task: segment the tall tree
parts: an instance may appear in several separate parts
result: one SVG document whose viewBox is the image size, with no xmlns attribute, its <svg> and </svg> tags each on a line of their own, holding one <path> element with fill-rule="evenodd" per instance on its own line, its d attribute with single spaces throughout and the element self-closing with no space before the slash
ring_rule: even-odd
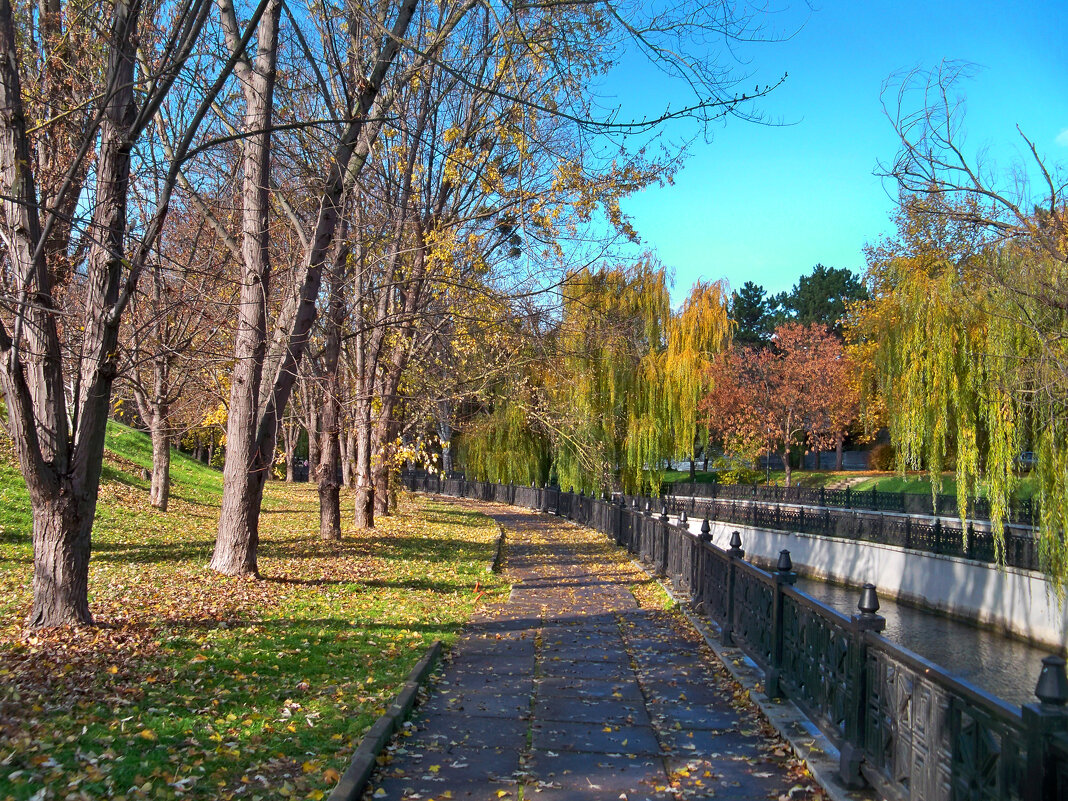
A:
<svg viewBox="0 0 1068 801">
<path fill-rule="evenodd" d="M 768 296 L 764 287 L 747 280 L 738 291 L 731 294 L 730 314 L 735 326 L 733 334 L 734 341 L 743 345 L 766 345 L 770 340 L 771 335 L 781 316 L 781 306 L 778 296 Z"/>
<path fill-rule="evenodd" d="M 704 403 L 708 424 L 727 444 L 727 448 L 747 457 L 762 452 L 769 456 L 781 451 L 786 485 L 791 484 L 793 467 L 791 455 L 799 449 L 821 450 L 834 444 L 853 407 L 849 398 L 848 365 L 841 340 L 822 326 L 784 323 L 775 330 L 772 346 L 768 348 L 737 347 L 728 354 L 718 369 L 716 384 Z"/>
<path fill-rule="evenodd" d="M 882 172 L 898 181 L 900 196 L 896 235 L 871 251 L 868 278 L 873 300 L 860 317 L 863 344 L 872 349 L 875 383 L 901 465 L 929 469 L 933 488 L 938 488 L 947 450 L 955 449 L 959 511 L 966 517 L 968 496 L 984 483 L 1000 548 L 1003 522 L 1018 481 L 1015 459 L 1028 444 L 1038 457 L 1035 473 L 1039 506 L 1039 551 L 1044 569 L 1068 586 L 1068 543 L 1062 534 L 1068 525 L 1068 417 L 1068 353 L 1063 346 L 1068 296 L 1064 267 L 1068 259 L 1068 219 L 1064 179 L 1022 130 L 1016 130 L 1026 157 L 1006 173 L 993 170 L 967 145 L 962 87 L 970 66 L 947 61 L 931 72 L 917 71 L 905 76 L 883 104 L 898 136 L 899 151 Z"/>
<path fill-rule="evenodd" d="M 8 425 L 30 495 L 34 521 L 33 603 L 28 623 L 37 626 L 92 622 L 87 595 L 90 538 L 102 463 L 105 430 L 115 374 L 119 328 L 130 299 L 164 225 L 177 175 L 176 161 L 186 157 L 196 129 L 219 88 L 218 78 L 188 111 L 181 144 L 160 178 L 154 210 L 144 228 L 132 229 L 128 217 L 130 172 L 135 149 L 179 76 L 200 37 L 209 7 L 205 0 L 182 6 L 163 28 L 144 23 L 145 9 L 139 0 L 94 6 L 78 23 L 107 33 L 103 45 L 106 64 L 91 92 L 97 99 L 90 122 L 77 137 L 68 175 L 44 207 L 41 202 L 25 100 L 17 21 L 8 0 L 0 0 L 0 192 L 3 196 L 2 226 L 9 266 L 6 307 L 11 310 L 0 324 L 0 377 L 7 401 Z M 72 276 L 67 259 L 48 257 L 62 250 L 51 238 L 79 186 L 77 175 L 95 146 L 93 198 L 81 198 L 90 214 L 78 277 L 82 302 L 78 340 L 68 361 L 63 358 L 58 321 L 62 282 Z M 82 108 L 76 95 L 76 116 Z M 230 67 L 223 64 L 221 79 Z"/>
<path fill-rule="evenodd" d="M 868 298 L 867 292 L 860 278 L 847 268 L 828 268 L 818 263 L 809 275 L 802 275 L 787 298 L 786 305 L 793 320 L 802 324 L 817 324 L 826 326 L 838 334 L 842 334 L 842 323 L 847 311 L 848 304 Z"/>
</svg>

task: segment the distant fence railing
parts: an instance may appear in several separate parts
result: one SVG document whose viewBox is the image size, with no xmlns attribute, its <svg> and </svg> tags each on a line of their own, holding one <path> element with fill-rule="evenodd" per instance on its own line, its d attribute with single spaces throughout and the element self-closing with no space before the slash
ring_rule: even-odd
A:
<svg viewBox="0 0 1068 801">
<path fill-rule="evenodd" d="M 1068 798 L 1068 679 L 1062 657 L 1046 657 L 1036 691 L 1039 702 L 1015 708 L 881 636 L 883 626 L 874 587 L 866 584 L 856 614 L 847 617 L 793 587 L 794 575 L 788 551 L 781 552 L 777 569 L 770 572 L 745 561 L 739 532 L 733 532 L 729 551 L 715 546 L 706 531 L 698 537 L 649 509 L 638 509 L 623 499 L 605 500 L 550 488 L 526 487 L 406 474 L 404 481 L 408 489 L 512 504 L 562 516 L 598 530 L 629 551 L 718 624 L 723 644 L 742 648 L 764 672 L 767 695 L 793 699 L 840 750 L 840 777 L 852 787 L 868 783 L 890 801 L 1061 801 Z"/>
<path fill-rule="evenodd" d="M 947 520 L 916 514 L 827 507 L 810 507 L 776 501 L 750 500 L 705 500 L 694 497 L 667 496 L 658 502 L 674 515 L 686 511 L 690 517 L 707 517 L 711 520 L 772 530 L 828 536 L 881 544 L 991 563 L 997 563 L 997 544 L 990 523 L 970 521 L 962 528 L 959 518 Z M 1037 544 L 1032 528 L 1009 525 L 1004 528 L 1004 564 L 1029 570 L 1040 570 L 1040 562 Z"/>
<path fill-rule="evenodd" d="M 876 510 L 858 507 L 806 506 L 814 497 L 817 503 L 824 496 L 800 493 L 798 488 L 756 487 L 762 492 L 752 493 L 752 487 L 721 485 L 727 497 L 704 497 L 666 494 L 660 498 L 626 496 L 627 504 L 642 511 L 647 503 L 655 513 L 665 508 L 674 516 L 684 511 L 692 518 L 704 517 L 720 522 L 778 531 L 826 536 L 885 545 L 994 564 L 998 562 L 998 546 L 990 522 L 970 520 L 962 527 L 955 508 L 944 519 L 921 512 Z M 1009 523 L 1004 530 L 1004 565 L 1036 572 L 1041 569 L 1038 543 L 1031 528 L 1025 525 Z M 453 475 L 443 481 L 464 481 L 463 476 Z M 507 487 L 512 485 L 486 484 L 487 487 Z M 504 500 L 492 497 L 484 500 Z M 829 495 L 832 501 L 839 496 Z"/>
<path fill-rule="evenodd" d="M 958 515 L 957 496 L 952 494 L 939 494 L 934 497 L 925 493 L 888 492 L 875 490 L 832 489 L 796 486 L 788 486 L 676 482 L 663 484 L 662 494 L 722 500 L 742 500 L 892 512 L 917 515 L 946 516 Z M 1007 523 L 1034 526 L 1038 516 L 1037 503 L 1030 499 L 1015 499 L 1010 506 Z M 990 500 L 984 496 L 969 500 L 968 517 L 975 520 L 991 520 Z"/>
</svg>

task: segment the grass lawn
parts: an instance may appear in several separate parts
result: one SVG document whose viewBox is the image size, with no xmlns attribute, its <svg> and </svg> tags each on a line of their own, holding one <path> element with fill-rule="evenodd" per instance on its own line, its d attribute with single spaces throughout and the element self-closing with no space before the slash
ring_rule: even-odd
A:
<svg viewBox="0 0 1068 801">
<path fill-rule="evenodd" d="M 815 488 L 824 487 L 844 479 L 862 479 L 850 487 L 855 491 L 870 491 L 873 487 L 880 491 L 931 495 L 931 482 L 926 473 L 908 473 L 904 477 L 894 472 L 828 471 L 794 470 L 792 474 L 792 484 Z M 1022 499 L 1030 498 L 1034 492 L 1034 484 L 1030 474 L 1022 475 L 1016 496 Z M 667 471 L 663 479 L 665 483 L 688 483 L 690 479 L 687 471 Z M 940 492 L 944 494 L 956 494 L 955 473 L 944 473 Z M 774 485 L 782 485 L 785 481 L 785 473 L 781 470 L 773 470 L 770 474 L 770 482 Z M 697 483 L 710 483 L 715 481 L 715 473 L 697 472 L 696 477 Z M 980 496 L 986 493 L 981 487 Z"/>
<path fill-rule="evenodd" d="M 89 629 L 28 632 L 21 625 L 29 609 L 31 572 L 30 518 L 25 487 L 5 442 L 0 453 L 0 799 L 133 799 L 324 798 L 345 768 L 356 744 L 434 638 L 450 642 L 476 605 L 499 596 L 504 587 L 484 569 L 493 558 L 497 529 L 490 519 L 426 499 L 408 499 L 373 532 L 346 531 L 340 544 L 318 541 L 318 498 L 313 486 L 269 483 L 261 519 L 260 580 L 226 578 L 208 571 L 221 497 L 221 474 L 175 453 L 171 510 L 164 514 L 151 509 L 139 468 L 151 464 L 148 439 L 124 426 L 112 426 L 93 542 L 89 603 L 99 625 Z"/>
</svg>

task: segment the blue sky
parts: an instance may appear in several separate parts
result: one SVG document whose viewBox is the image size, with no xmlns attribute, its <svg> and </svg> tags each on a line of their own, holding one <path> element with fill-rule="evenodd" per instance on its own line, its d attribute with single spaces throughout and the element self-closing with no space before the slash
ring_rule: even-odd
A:
<svg viewBox="0 0 1068 801">
<path fill-rule="evenodd" d="M 787 290 L 817 263 L 863 271 L 863 246 L 889 232 L 895 187 L 873 175 L 878 160 L 891 161 L 896 151 L 896 138 L 879 100 L 883 84 L 892 74 L 915 68 L 930 69 L 946 58 L 976 63 L 978 71 L 963 87 L 967 98 L 966 143 L 970 152 L 985 150 L 987 160 L 1005 171 L 1023 156 L 1017 123 L 1052 164 L 1068 162 L 1068 3 L 825 0 L 791 8 L 769 20 L 772 28 L 800 30 L 788 41 L 744 46 L 738 71 L 751 75 L 739 88 L 772 82 L 786 71 L 789 79 L 760 105 L 764 115 L 782 126 L 763 126 L 732 120 L 712 130 L 712 142 L 693 141 L 688 161 L 671 186 L 648 189 L 623 203 L 643 239 L 676 274 L 675 298 L 684 296 L 694 280 L 726 277 L 734 288 L 751 279 L 772 292 Z M 663 77 L 627 66 L 611 74 L 602 92 L 630 106 L 639 101 L 644 113 L 663 101 Z M 681 125 L 672 132 L 678 140 L 691 132 Z"/>
</svg>

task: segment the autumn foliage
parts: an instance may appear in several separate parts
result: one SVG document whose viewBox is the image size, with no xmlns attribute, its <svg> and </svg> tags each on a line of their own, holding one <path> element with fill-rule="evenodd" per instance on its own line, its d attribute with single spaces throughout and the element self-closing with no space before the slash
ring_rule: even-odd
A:
<svg viewBox="0 0 1068 801">
<path fill-rule="evenodd" d="M 750 460 L 761 454 L 782 453 L 787 485 L 791 478 L 791 455 L 799 451 L 817 451 L 833 447 L 857 414 L 857 395 L 849 375 L 849 364 L 841 341 L 824 326 L 787 323 L 776 328 L 770 347 L 739 346 L 726 353 L 713 369 L 712 391 L 705 397 L 703 408 L 709 429 L 722 440 L 726 452 Z"/>
</svg>

